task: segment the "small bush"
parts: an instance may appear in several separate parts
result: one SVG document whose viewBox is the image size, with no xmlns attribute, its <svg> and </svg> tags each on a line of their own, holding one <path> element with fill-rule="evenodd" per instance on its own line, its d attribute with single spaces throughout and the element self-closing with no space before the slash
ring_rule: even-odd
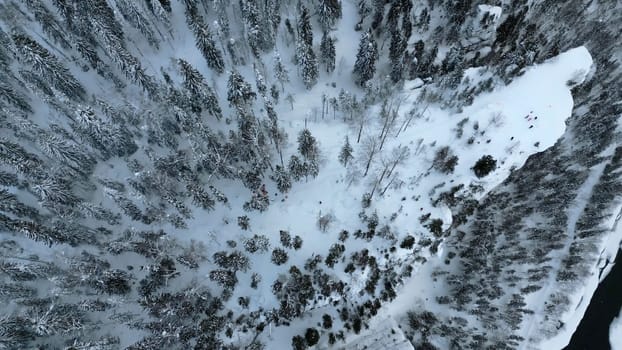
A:
<svg viewBox="0 0 622 350">
<path fill-rule="evenodd" d="M 369 208 L 371 204 L 371 200 L 372 198 L 371 193 L 365 193 L 362 198 L 361 204 L 363 209 Z"/>
<path fill-rule="evenodd" d="M 438 150 L 433 161 L 433 168 L 438 171 L 442 173 L 448 174 L 453 173 L 458 162 L 458 157 L 454 155 L 450 148 L 448 146 L 444 146 L 439 149 Z"/>
<path fill-rule="evenodd" d="M 305 333 L 305 339 L 308 346 L 312 346 L 317 344 L 319 342 L 320 336 L 319 332 L 314 328 L 308 328 Z"/>
<path fill-rule="evenodd" d="M 332 324 L 333 324 L 331 315 L 325 314 L 322 317 L 322 325 L 324 329 L 328 329 L 332 328 Z"/>
<path fill-rule="evenodd" d="M 278 266 L 284 264 L 288 261 L 288 255 L 286 251 L 282 249 L 278 248 L 277 248 L 272 251 L 271 261 Z"/>
<path fill-rule="evenodd" d="M 481 178 L 488 175 L 492 171 L 496 169 L 497 161 L 490 155 L 484 155 L 476 162 L 472 169 L 477 177 Z"/>
<path fill-rule="evenodd" d="M 242 216 L 237 217 L 237 222 L 239 227 L 243 230 L 248 230 L 250 226 L 250 220 L 248 216 L 244 215 Z"/>
<path fill-rule="evenodd" d="M 297 235 L 296 235 L 293 240 L 292 243 L 292 247 L 296 250 L 300 249 L 302 247 L 303 241 L 301 237 Z"/>
<path fill-rule="evenodd" d="M 439 237 L 442 235 L 442 228 L 443 222 L 442 220 L 437 218 L 438 219 L 434 219 L 426 226 L 434 236 Z"/>
<path fill-rule="evenodd" d="M 411 235 L 406 236 L 400 245 L 400 248 L 405 249 L 412 249 L 415 242 L 415 238 Z"/>
<path fill-rule="evenodd" d="M 328 214 L 320 215 L 318 219 L 317 225 L 321 232 L 325 233 L 330 225 L 331 222 L 334 221 L 334 216 L 330 213 L 326 213 Z"/>
</svg>

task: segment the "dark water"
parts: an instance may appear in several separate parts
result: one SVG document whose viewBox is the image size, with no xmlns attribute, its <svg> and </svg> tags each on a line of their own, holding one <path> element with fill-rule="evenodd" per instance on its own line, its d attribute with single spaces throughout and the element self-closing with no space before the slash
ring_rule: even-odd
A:
<svg viewBox="0 0 622 350">
<path fill-rule="evenodd" d="M 615 260 L 615 264 L 607 277 L 599 284 L 582 320 L 572 337 L 569 344 L 565 349 L 572 350 L 610 350 L 609 337 L 609 328 L 612 321 L 620 312 L 622 305 L 622 250 L 619 250 Z"/>
</svg>

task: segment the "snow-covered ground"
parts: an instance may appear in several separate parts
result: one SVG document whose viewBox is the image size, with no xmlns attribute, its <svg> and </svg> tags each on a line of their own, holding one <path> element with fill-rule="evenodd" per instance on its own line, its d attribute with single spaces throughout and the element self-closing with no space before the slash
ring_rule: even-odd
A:
<svg viewBox="0 0 622 350">
<path fill-rule="evenodd" d="M 226 307 L 241 314 L 249 312 L 238 305 L 238 297 L 250 297 L 249 310 L 279 308 L 278 301 L 271 290 L 272 282 L 294 265 L 301 267 L 310 256 L 326 254 L 342 230 L 354 231 L 365 228 L 360 219 L 361 195 L 380 183 L 367 213 L 377 212 L 381 222 L 389 225 L 395 240 L 376 238 L 371 242 L 350 238 L 346 243 L 345 257 L 366 248 L 377 257 L 379 264 L 388 263 L 381 252 L 410 234 L 418 241 L 434 237 L 418 218 L 425 214 L 442 219 L 445 229 L 451 222 L 451 212 L 441 204 L 432 204 L 439 194 L 455 186 L 475 184 L 484 189 L 475 196 L 481 198 L 508 177 L 512 169 L 521 167 L 530 155 L 552 146 L 563 134 L 573 106 L 570 88 L 584 80 L 592 64 L 591 56 L 584 47 L 572 49 L 540 65 L 529 68 L 509 85 L 478 96 L 461 113 L 454 113 L 431 104 L 423 105 L 418 98 L 422 90 L 422 80 L 407 82 L 404 90 L 388 102 L 389 108 L 397 114 L 396 124 L 389 131 L 384 147 L 372 160 L 369 175 L 363 176 L 365 159 L 364 142 L 376 138 L 383 126 L 379 116 L 382 104 L 377 104 L 365 113 L 371 117 L 365 124 L 361 143 L 356 143 L 358 130 L 344 121 L 341 112 L 331 110 L 323 120 L 319 111 L 323 95 L 337 97 L 341 89 L 362 94 L 350 77 L 360 35 L 354 30 L 358 16 L 355 2 L 345 0 L 343 4 L 343 16 L 336 35 L 337 69 L 331 76 L 322 72 L 320 82 L 308 92 L 296 78 L 285 90 L 294 96 L 293 106 L 282 100 L 276 107 L 282 125 L 290 137 L 284 156 L 285 160 L 296 151 L 296 135 L 307 126 L 319 142 L 322 158 L 319 176 L 297 183 L 288 195 L 281 194 L 270 180 L 266 185 L 272 203 L 265 213 L 248 213 L 241 207 L 253 194 L 239 183 L 217 180 L 217 185 L 229 195 L 229 204 L 189 221 L 189 230 L 174 233 L 179 240 L 205 242 L 209 255 L 226 248 L 229 240 L 240 242 L 254 234 L 267 235 L 273 248 L 279 245 L 280 229 L 303 238 L 302 248 L 297 251 L 290 250 L 288 263 L 276 267 L 271 261 L 269 252 L 252 254 L 251 270 L 247 273 L 238 272 L 239 284 Z M 415 266 L 414 276 L 399 288 L 397 299 L 383 308 L 363 334 L 347 338 L 347 349 L 412 349 L 395 322 L 415 305 L 423 305 L 434 312 L 437 284 L 431 282 L 433 267 L 440 261 L 426 251 L 419 252 L 429 263 L 415 265 L 413 250 L 399 249 L 391 257 L 397 263 Z M 142 43 L 137 49 L 145 52 L 145 69 L 154 75 L 161 69 L 173 71 L 171 57 L 186 59 L 213 80 L 222 101 L 226 90 L 226 74 L 216 77 L 211 75 L 195 46 L 193 37 L 184 29 L 177 37 L 171 50 L 153 50 Z M 301 319 L 293 321 L 289 327 L 271 327 L 262 334 L 267 349 L 288 349 L 292 337 L 315 325 L 323 313 L 332 314 L 336 328 L 340 325 L 336 312 L 325 300 L 313 305 Z M 583 300 L 578 309 L 564 318 L 566 329 L 557 337 L 540 344 L 543 349 L 561 348 L 576 327 L 598 282 L 596 272 L 583 290 L 578 290 L 573 300 Z M 349 285 L 349 303 L 355 303 L 367 278 L 365 270 L 347 274 L 340 265 L 330 272 Z M 432 168 L 432 162 L 438 150 L 445 146 L 450 147 L 458 162 L 452 174 L 442 174 Z M 490 155 L 497 160 L 497 168 L 489 175 L 479 180 L 471 168 L 482 155 Z M 395 168 L 390 177 L 380 181 L 381 170 L 391 161 L 392 152 L 402 147 L 409 148 L 409 157 Z M 346 135 L 354 148 L 355 161 L 346 168 L 339 163 L 338 155 Z M 185 28 L 181 2 L 173 2 L 173 28 Z M 328 214 L 334 218 L 325 233 L 317 227 L 318 217 Z M 242 215 L 250 216 L 250 231 L 242 231 L 235 222 Z M 470 68 L 464 73 L 473 82 L 477 81 L 486 69 Z M 498 18 L 502 8 L 482 4 L 479 10 Z M 250 288 L 252 272 L 261 273 L 263 280 L 256 289 Z M 586 186 L 587 197 L 603 169 L 598 168 Z M 289 59 L 292 49 L 279 40 L 278 45 L 284 59 Z M 252 83 L 255 79 L 249 68 L 240 68 L 246 80 Z M 622 333 L 622 321 L 612 326 L 612 336 Z M 208 267 L 201 267 L 202 283 L 208 283 Z M 525 327 L 526 339 L 533 332 L 536 323 L 532 322 Z M 611 251 L 604 250 L 600 261 L 613 260 Z M 114 263 L 122 266 L 131 264 L 121 256 Z M 622 230 L 616 230 L 610 240 L 622 239 Z M 120 176 L 118 168 L 109 168 L 110 177 Z M 296 66 L 288 65 L 291 75 L 296 75 Z M 320 37 L 316 31 L 314 40 L 317 47 Z M 581 210 L 582 196 L 578 200 L 577 211 Z M 271 67 L 270 57 L 266 55 L 266 66 Z M 326 339 L 321 339 L 319 347 L 326 346 Z"/>
<path fill-rule="evenodd" d="M 187 238 L 202 240 L 213 237 L 212 247 L 225 246 L 224 239 L 241 238 L 251 233 L 265 234 L 275 246 L 279 239 L 279 229 L 287 230 L 293 235 L 300 235 L 304 240 L 301 251 L 291 254 L 287 264 L 278 267 L 271 263 L 269 253 L 253 256 L 253 270 L 267 274 L 257 290 L 249 288 L 250 274 L 241 274 L 236 296 L 251 296 L 251 307 L 276 307 L 276 299 L 270 289 L 272 280 L 280 274 L 285 274 L 291 265 L 301 266 L 313 254 L 325 255 L 341 229 L 354 230 L 361 227 L 359 213 L 361 194 L 369 191 L 384 157 L 394 148 L 400 145 L 409 146 L 411 154 L 409 160 L 398 168 L 400 187 L 387 190 L 386 195 L 375 197 L 372 206 L 383 221 L 397 213 L 390 226 L 399 239 L 411 233 L 419 239 L 431 236 L 417 219 L 421 214 L 430 213 L 432 218 L 442 218 L 447 226 L 451 216 L 446 208 L 433 206 L 431 202 L 439 193 L 457 185 L 476 183 L 483 186 L 482 196 L 505 179 L 513 167 L 521 167 L 530 155 L 553 145 L 565 130 L 565 119 L 570 116 L 573 104 L 568 82 L 580 83 L 591 67 L 591 57 L 582 46 L 564 53 L 548 62 L 532 68 L 509 85 L 477 97 L 472 105 L 457 115 L 432 105 L 419 107 L 417 100 L 418 92 L 405 88 L 398 111 L 400 124 L 413 109 L 422 114 L 398 135 L 392 132 L 381 154 L 374 161 L 373 169 L 367 177 L 357 176 L 361 181 L 350 184 L 347 175 L 348 171 L 336 159 L 346 134 L 353 144 L 355 156 L 361 158 L 361 147 L 355 143 L 357 133 L 340 120 L 311 118 L 325 88 L 319 85 L 303 98 L 295 100 L 293 112 L 287 104 L 280 104 L 282 122 L 293 136 L 306 125 L 320 142 L 324 160 L 318 177 L 295 185 L 295 189 L 287 197 L 278 193 L 271 183 L 266 185 L 273 201 L 266 213 L 251 216 L 251 232 L 242 234 L 234 223 L 237 216 L 247 214 L 240 206 L 251 195 L 242 189 L 236 198 L 230 198 L 232 210 L 223 207 L 220 214 L 197 218 L 188 232 Z M 425 289 L 435 284 L 427 283 L 430 273 L 418 273 L 402 289 L 394 303 L 382 314 L 396 316 L 408 311 L 416 300 L 434 299 L 435 291 Z M 459 159 L 454 173 L 448 177 L 430 169 L 436 151 L 443 146 L 450 146 Z M 288 329 L 273 330 L 267 344 L 269 349 L 289 344 L 292 334 L 300 334 L 311 320 L 294 321 Z M 476 160 L 487 153 L 498 159 L 498 169 L 482 180 L 476 178 L 471 169 Z M 375 240 L 372 245 L 366 241 L 349 239 L 346 245 L 346 256 L 365 247 L 379 250 L 390 247 L 391 242 Z M 334 273 L 351 287 L 352 299 L 362 289 L 366 275 L 351 276 L 336 268 Z M 331 212 L 335 218 L 326 234 L 317 229 L 317 217 Z M 380 120 L 367 124 L 363 134 L 373 136 L 381 127 Z M 463 137 L 456 139 L 456 124 L 466 118 Z M 238 308 L 235 296 L 227 307 Z M 375 106 L 370 115 L 377 114 L 381 106 Z M 467 74 L 476 75 L 478 71 L 471 69 Z M 222 221 L 212 219 L 222 214 Z M 472 145 L 467 141 L 473 135 Z"/>
</svg>

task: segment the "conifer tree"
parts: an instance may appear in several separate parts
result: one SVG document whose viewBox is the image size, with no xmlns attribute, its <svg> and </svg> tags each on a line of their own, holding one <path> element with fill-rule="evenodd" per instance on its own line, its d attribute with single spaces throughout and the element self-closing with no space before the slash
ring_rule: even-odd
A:
<svg viewBox="0 0 622 350">
<path fill-rule="evenodd" d="M 71 74 L 67 68 L 65 68 L 55 56 L 37 42 L 24 34 L 13 34 L 13 41 L 17 50 L 21 55 L 26 63 L 31 64 L 35 72 L 39 74 L 45 79 L 54 87 L 72 99 L 79 101 L 83 99 L 85 94 L 84 88 L 81 85 Z"/>
<path fill-rule="evenodd" d="M 341 150 L 338 158 L 340 163 L 344 166 L 347 166 L 349 161 L 352 159 L 353 155 L 353 150 L 349 142 L 349 138 L 346 136 L 344 144 Z"/>
<path fill-rule="evenodd" d="M 319 155 L 319 151 L 315 137 L 311 133 L 306 127 L 300 133 L 298 137 L 298 150 L 305 160 L 315 160 Z"/>
<path fill-rule="evenodd" d="M 243 19 L 244 18 L 247 40 L 255 57 L 259 58 L 260 51 L 267 51 L 273 48 L 275 43 L 275 30 L 280 20 L 280 2 L 276 0 L 265 1 L 247 0 L 240 1 Z"/>
<path fill-rule="evenodd" d="M 244 80 L 244 78 L 236 71 L 232 71 L 229 77 L 228 82 L 228 88 L 227 99 L 232 107 L 233 106 L 239 109 L 244 109 L 250 107 L 252 100 L 256 99 L 256 93 L 252 89 L 250 84 Z"/>
<path fill-rule="evenodd" d="M 301 73 L 303 82 L 306 88 L 310 89 L 316 84 L 318 80 L 319 71 L 317 60 L 313 50 L 309 45 L 303 53 L 300 62 L 301 66 Z"/>
<path fill-rule="evenodd" d="M 178 62 L 180 70 L 184 79 L 183 85 L 192 95 L 195 100 L 200 101 L 210 114 L 219 119 L 222 117 L 222 111 L 214 92 L 212 88 L 206 84 L 205 79 L 201 73 L 193 67 L 186 61 L 182 59 L 178 59 Z"/>
<path fill-rule="evenodd" d="M 317 82 L 319 73 L 318 68 L 318 64 L 316 56 L 313 50 L 313 36 L 308 9 L 302 5 L 301 12 L 298 22 L 298 37 L 296 49 L 296 57 L 297 63 L 301 66 L 300 73 L 304 84 L 307 89 L 312 88 Z"/>
<path fill-rule="evenodd" d="M 195 42 L 197 47 L 206 60 L 208 66 L 218 73 L 224 73 L 224 62 L 222 53 L 216 46 L 208 27 L 203 18 L 198 12 L 197 6 L 190 2 L 186 2 L 186 20 L 188 24 L 195 36 Z"/>
<path fill-rule="evenodd" d="M 294 181 L 298 181 L 304 177 L 306 173 L 304 164 L 297 155 L 292 155 L 289 161 L 288 165 L 288 169 L 291 176 Z"/>
<path fill-rule="evenodd" d="M 385 0 L 374 0 L 372 1 L 374 9 L 373 20 L 371 26 L 374 29 L 378 28 L 382 22 L 384 17 L 384 6 L 386 2 Z"/>
<path fill-rule="evenodd" d="M 275 182 L 278 190 L 282 193 L 286 193 L 290 190 L 292 186 L 290 173 L 284 169 L 284 167 L 277 165 L 275 168 L 275 172 L 272 178 Z"/>
<path fill-rule="evenodd" d="M 263 75 L 259 69 L 258 65 L 254 63 L 253 66 L 254 71 L 255 75 L 256 86 L 257 90 L 261 96 L 265 97 L 267 92 L 267 88 L 264 76 Z"/>
<path fill-rule="evenodd" d="M 398 82 L 403 78 L 404 54 L 406 47 L 406 42 L 398 30 L 394 30 L 391 34 L 391 37 L 389 51 L 389 57 L 391 64 L 392 69 L 391 74 L 391 78 L 393 82 Z"/>
<path fill-rule="evenodd" d="M 283 64 L 280 55 L 277 50 L 274 53 L 274 71 L 275 77 L 279 82 L 281 86 L 282 91 L 284 92 L 284 84 L 288 82 L 289 82 L 289 73 L 287 69 Z"/>
<path fill-rule="evenodd" d="M 134 1 L 128 0 L 117 0 L 116 5 L 119 10 L 121 14 L 132 26 L 140 31 L 145 37 L 149 43 L 157 49 L 159 47 L 159 43 L 156 37 L 150 21 L 147 19 L 136 5 Z"/>
<path fill-rule="evenodd" d="M 336 54 L 335 49 L 334 39 L 325 32 L 324 33 L 321 41 L 320 50 L 321 54 L 320 58 L 320 62 L 325 68 L 327 73 L 330 73 L 334 71 L 335 67 Z"/>
<path fill-rule="evenodd" d="M 316 6 L 316 11 L 318 16 L 318 20 L 322 27 L 324 31 L 330 30 L 336 23 L 338 19 L 342 17 L 342 8 L 340 0 L 319 0 Z"/>
<path fill-rule="evenodd" d="M 378 51 L 376 42 L 373 40 L 371 32 L 370 30 L 362 35 L 360 42 L 356 60 L 354 65 L 353 72 L 354 79 L 357 84 L 362 87 L 368 81 L 373 78 L 376 68 L 376 62 L 378 58 Z"/>
<path fill-rule="evenodd" d="M 298 40 L 308 46 L 313 46 L 313 37 L 312 26 L 311 26 L 309 10 L 303 5 L 301 7 L 301 11 L 300 16 L 298 20 Z"/>
</svg>

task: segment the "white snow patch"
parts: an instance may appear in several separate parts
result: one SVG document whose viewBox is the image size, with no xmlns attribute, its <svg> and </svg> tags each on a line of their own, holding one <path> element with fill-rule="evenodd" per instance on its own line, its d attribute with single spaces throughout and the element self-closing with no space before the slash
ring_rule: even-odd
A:
<svg viewBox="0 0 622 350">
<path fill-rule="evenodd" d="M 413 345 L 406 338 L 404 334 L 395 321 L 391 318 L 384 318 L 375 323 L 370 330 L 363 335 L 359 336 L 347 343 L 344 349 L 361 350 L 414 350 Z"/>
<path fill-rule="evenodd" d="M 482 14 L 487 13 L 491 16 L 492 16 L 496 19 L 500 18 L 502 12 L 502 8 L 498 6 L 492 6 L 490 5 L 482 4 L 477 6 L 479 10 Z"/>
</svg>

